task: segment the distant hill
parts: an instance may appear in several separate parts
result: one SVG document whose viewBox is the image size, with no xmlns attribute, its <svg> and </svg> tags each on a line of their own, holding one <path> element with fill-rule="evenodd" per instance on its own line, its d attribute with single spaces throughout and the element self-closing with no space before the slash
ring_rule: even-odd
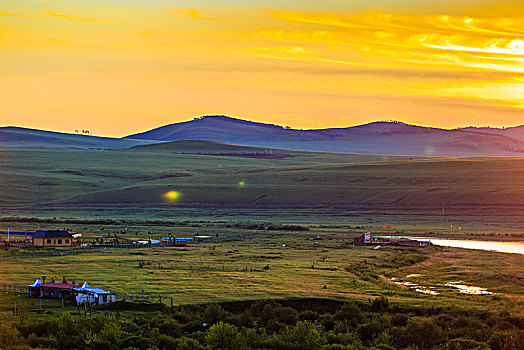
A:
<svg viewBox="0 0 524 350">
<path fill-rule="evenodd" d="M 298 130 L 271 124 L 260 123 L 224 116 L 204 116 L 193 120 L 164 126 L 122 138 L 101 137 L 54 132 L 16 127 L 0 127 L 0 149 L 22 149 L 97 150 L 124 149 L 136 146 L 152 145 L 136 150 L 183 153 L 230 152 L 263 152 L 275 150 L 285 150 L 388 155 L 431 156 L 524 156 L 524 126 L 504 129 L 488 128 L 468 128 L 451 130 L 417 126 L 396 122 L 377 122 L 345 128 Z M 177 141 L 197 141 L 215 142 L 216 144 L 189 142 L 183 144 L 171 143 Z M 249 149 L 243 150 L 231 147 L 258 147 L 258 150 Z M 170 144 L 159 145 L 166 142 Z"/>
<path fill-rule="evenodd" d="M 151 141 L 146 142 L 139 140 L 131 140 L 116 138 L 102 137 L 62 133 L 17 127 L 0 127 L 0 149 L 58 149 L 71 150 L 122 149 L 145 143 L 151 143 Z"/>
<path fill-rule="evenodd" d="M 456 129 L 459 130 L 472 132 L 476 132 L 492 134 L 502 135 L 514 138 L 515 139 L 524 142 L 524 125 L 519 126 L 504 128 L 480 127 L 469 127 Z"/>
<path fill-rule="evenodd" d="M 492 133 L 472 132 L 468 130 L 449 130 L 417 126 L 393 122 L 375 122 L 354 127 L 310 130 L 300 130 L 281 127 L 276 125 L 253 122 L 224 116 L 205 116 L 189 121 L 167 125 L 141 133 L 127 136 L 124 139 L 137 140 L 171 141 L 186 140 L 208 140 L 239 145 L 293 150 L 373 154 L 406 155 L 471 156 L 524 156 L 524 142 L 507 136 Z"/>
</svg>

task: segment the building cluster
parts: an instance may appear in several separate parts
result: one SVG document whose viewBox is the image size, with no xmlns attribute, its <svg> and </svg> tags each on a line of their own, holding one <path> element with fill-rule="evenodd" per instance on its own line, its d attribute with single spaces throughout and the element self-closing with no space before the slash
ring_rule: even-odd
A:
<svg viewBox="0 0 524 350">
<path fill-rule="evenodd" d="M 30 297 L 41 298 L 49 298 L 69 300 L 74 301 L 77 305 L 88 304 L 95 304 L 95 305 L 107 303 L 115 301 L 115 294 L 109 291 L 99 288 L 91 288 L 86 281 L 83 285 L 76 284 L 74 280 L 67 282 L 64 276 L 60 282 L 55 282 L 53 278 L 48 282 L 44 282 L 38 277 L 34 283 L 27 286 Z"/>
<path fill-rule="evenodd" d="M 353 246 L 376 245 L 394 245 L 401 246 L 420 247 L 428 245 L 432 245 L 430 241 L 417 240 L 413 239 L 393 239 L 382 237 L 371 237 L 371 233 L 368 232 L 361 235 L 353 238 Z"/>
</svg>

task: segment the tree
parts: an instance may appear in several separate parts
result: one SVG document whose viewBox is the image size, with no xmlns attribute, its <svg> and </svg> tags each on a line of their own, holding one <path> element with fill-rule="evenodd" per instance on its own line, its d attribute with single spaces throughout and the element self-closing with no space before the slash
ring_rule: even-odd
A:
<svg viewBox="0 0 524 350">
<path fill-rule="evenodd" d="M 206 341 L 209 348 L 214 349 L 239 349 L 239 338 L 237 329 L 229 323 L 224 323 L 220 321 L 209 328 L 206 335 Z"/>
<path fill-rule="evenodd" d="M 298 346 L 302 349 L 316 349 L 321 347 L 322 341 L 320 333 L 316 325 L 306 321 L 301 321 L 296 324 L 294 328 L 287 331 L 283 336 L 284 340 L 294 345 Z"/>
</svg>

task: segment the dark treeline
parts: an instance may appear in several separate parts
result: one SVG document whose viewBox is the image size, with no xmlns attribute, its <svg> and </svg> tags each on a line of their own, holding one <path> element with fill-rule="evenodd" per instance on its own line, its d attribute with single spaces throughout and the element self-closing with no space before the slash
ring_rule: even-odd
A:
<svg viewBox="0 0 524 350">
<path fill-rule="evenodd" d="M 76 320 L 69 314 L 43 321 L 5 323 L 0 325 L 0 349 L 27 349 L 34 348 L 57 349 L 282 349 L 435 349 L 524 349 L 524 318 L 501 311 L 470 311 L 436 308 L 392 306 L 383 296 L 367 304 L 312 299 L 277 302 L 273 300 L 170 308 L 162 304 L 118 302 L 97 308 L 101 313 L 89 318 Z M 150 313 L 118 319 L 114 316 L 119 312 L 123 314 L 130 310 Z"/>
</svg>

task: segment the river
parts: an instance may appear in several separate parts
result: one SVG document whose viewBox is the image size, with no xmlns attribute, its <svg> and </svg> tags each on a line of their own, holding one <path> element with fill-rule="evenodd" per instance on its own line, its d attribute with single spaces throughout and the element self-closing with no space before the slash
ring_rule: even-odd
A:
<svg viewBox="0 0 524 350">
<path fill-rule="evenodd" d="M 442 239 L 424 238 L 427 240 L 436 245 L 442 246 L 484 250 L 501 252 L 508 253 L 513 253 L 520 254 L 524 255 L 524 242 L 511 242 L 491 241 L 469 240 L 447 239 Z"/>
</svg>

